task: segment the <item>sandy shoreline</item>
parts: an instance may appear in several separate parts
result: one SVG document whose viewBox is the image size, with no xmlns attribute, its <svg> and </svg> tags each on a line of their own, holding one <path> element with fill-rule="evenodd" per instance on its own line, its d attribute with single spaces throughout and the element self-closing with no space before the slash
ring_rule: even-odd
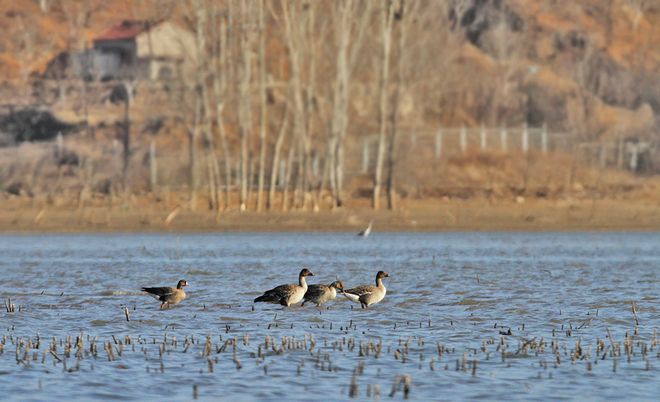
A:
<svg viewBox="0 0 660 402">
<path fill-rule="evenodd" d="M 160 205 L 142 207 L 124 206 L 97 206 L 80 208 L 16 205 L 7 202 L 0 215 L 0 233 L 125 232 L 243 232 L 260 231 L 349 232 L 361 230 L 370 220 L 374 220 L 374 231 L 531 231 L 660 231 L 660 205 L 652 201 L 622 200 L 605 200 L 577 200 L 567 201 L 533 200 L 522 203 L 508 202 L 491 203 L 485 200 L 420 202 L 409 202 L 397 211 L 374 211 L 366 206 L 332 211 L 252 212 L 227 211 L 218 216 L 209 210 L 189 211 L 182 208 L 176 210 Z"/>
</svg>

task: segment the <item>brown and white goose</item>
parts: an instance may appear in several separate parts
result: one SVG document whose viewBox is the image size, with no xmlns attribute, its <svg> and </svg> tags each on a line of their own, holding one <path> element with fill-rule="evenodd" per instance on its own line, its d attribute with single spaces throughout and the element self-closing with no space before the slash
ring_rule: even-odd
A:
<svg viewBox="0 0 660 402">
<path fill-rule="evenodd" d="M 162 310 L 167 303 L 167 309 L 173 304 L 177 304 L 185 299 L 186 295 L 183 288 L 189 284 L 186 280 L 180 280 L 176 287 L 143 287 L 142 290 L 157 298 L 162 303 L 160 307 Z"/>
<path fill-rule="evenodd" d="M 344 287 L 342 281 L 334 281 L 332 284 L 328 285 L 319 284 L 309 285 L 304 297 L 302 305 L 303 306 L 308 302 L 315 303 L 317 307 L 321 306 L 324 303 L 335 299 L 338 291 L 343 292 Z"/>
<path fill-rule="evenodd" d="M 371 305 L 379 302 L 386 296 L 386 289 L 383 284 L 382 279 L 389 276 L 389 274 L 383 271 L 379 271 L 376 276 L 376 285 L 364 285 L 353 288 L 352 289 L 344 290 L 344 294 L 349 300 L 360 303 L 363 308 L 367 308 Z"/>
<path fill-rule="evenodd" d="M 261 296 L 254 299 L 254 302 L 263 302 L 279 304 L 287 307 L 300 302 L 303 298 L 308 288 L 305 277 L 314 275 L 308 268 L 303 268 L 299 274 L 299 284 L 291 284 L 281 285 L 267 291 Z"/>
</svg>

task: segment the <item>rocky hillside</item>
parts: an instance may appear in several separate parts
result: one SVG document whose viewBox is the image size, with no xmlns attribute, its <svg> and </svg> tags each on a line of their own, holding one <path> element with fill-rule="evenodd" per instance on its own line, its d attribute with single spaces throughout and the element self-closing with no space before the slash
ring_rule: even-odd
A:
<svg viewBox="0 0 660 402">
<path fill-rule="evenodd" d="M 647 136 L 657 131 L 657 117 L 660 113 L 660 47 L 660 2 L 653 0 L 588 0 L 577 2 L 558 0 L 453 0 L 448 7 L 427 6 L 438 26 L 450 27 L 453 35 L 450 43 L 438 43 L 450 57 L 447 69 L 455 78 L 441 95 L 429 100 L 414 99 L 410 106 L 424 111 L 424 119 L 430 126 L 442 122 L 449 124 L 518 124 L 522 119 L 533 125 L 545 122 L 557 129 L 566 130 L 590 137 Z M 183 22 L 191 10 L 188 2 L 148 0 L 137 1 L 125 0 L 79 2 L 67 0 L 26 0 L 18 2 L 0 2 L 0 26 L 8 27 L 5 35 L 0 39 L 0 73 L 6 93 L 29 95 L 29 90 L 15 92 L 37 78 L 49 61 L 60 51 L 88 46 L 92 37 L 122 19 L 155 19 L 173 18 Z M 420 37 L 419 43 L 429 44 L 428 40 Z M 270 54 L 274 58 L 287 56 Z M 421 118 L 417 113 L 410 118 Z M 421 36 L 424 31 L 412 33 Z"/>
<path fill-rule="evenodd" d="M 469 64 L 479 65 L 485 81 L 493 78 L 499 81 L 496 91 L 505 101 L 500 104 L 499 114 L 515 114 L 522 110 L 528 123 L 534 125 L 546 122 L 555 128 L 570 131 L 589 138 L 609 138 L 621 135 L 632 136 L 648 136 L 657 134 L 657 117 L 660 113 L 660 48 L 656 45 L 660 39 L 660 1 L 597 0 L 593 1 L 569 2 L 558 0 L 535 1 L 525 0 L 496 1 L 475 0 L 462 2 L 465 6 L 450 15 L 451 23 L 462 29 L 469 42 L 465 51 Z"/>
</svg>

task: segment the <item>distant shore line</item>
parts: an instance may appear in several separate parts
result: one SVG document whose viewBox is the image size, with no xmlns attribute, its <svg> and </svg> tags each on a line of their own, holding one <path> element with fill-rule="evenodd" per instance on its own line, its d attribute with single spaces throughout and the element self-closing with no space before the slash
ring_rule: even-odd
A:
<svg viewBox="0 0 660 402">
<path fill-rule="evenodd" d="M 601 199 L 603 200 L 533 200 L 522 203 L 510 202 L 491 203 L 485 200 L 418 201 L 408 202 L 396 211 L 373 211 L 367 205 L 336 210 L 275 212 L 243 212 L 232 210 L 218 214 L 207 210 L 190 211 L 183 208 L 168 208 L 162 205 L 115 207 L 98 206 L 79 208 L 47 206 L 8 205 L 0 213 L 0 233 L 143 232 L 357 232 L 365 228 L 370 220 L 374 221 L 373 234 L 381 232 L 486 231 L 514 231 L 535 232 L 558 231 L 660 231 L 660 204 L 654 201 Z"/>
</svg>

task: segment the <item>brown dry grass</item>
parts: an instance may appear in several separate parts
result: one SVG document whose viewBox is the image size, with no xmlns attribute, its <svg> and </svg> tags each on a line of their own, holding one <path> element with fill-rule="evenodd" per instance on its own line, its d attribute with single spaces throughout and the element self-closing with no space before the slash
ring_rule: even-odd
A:
<svg viewBox="0 0 660 402">
<path fill-rule="evenodd" d="M 203 208 L 191 211 L 188 205 L 180 203 L 184 196 L 172 194 L 168 199 L 156 199 L 152 196 L 133 196 L 126 200 L 91 199 L 79 206 L 62 198 L 48 205 L 39 200 L 20 197 L 5 198 L 2 202 L 4 207 L 0 212 L 0 230 L 4 232 L 163 231 L 358 231 L 370 220 L 375 220 L 375 231 L 437 231 L 476 230 L 497 231 L 502 230 L 541 231 L 590 230 L 660 230 L 660 203 L 647 197 L 632 199 L 586 199 L 566 198 L 553 200 L 521 197 L 511 200 L 494 200 L 475 198 L 469 200 L 428 198 L 421 200 L 405 199 L 400 202 L 401 208 L 396 211 L 372 211 L 368 199 L 351 199 L 345 208 L 336 210 L 276 212 L 241 212 L 232 209 L 218 214 Z"/>
<path fill-rule="evenodd" d="M 58 179 L 59 186 L 40 186 L 36 182 L 45 178 L 35 178 L 34 192 L 18 196 L 0 194 L 0 230 L 7 232 L 40 231 L 205 231 L 262 230 L 356 231 L 373 218 L 378 230 L 532 230 L 660 230 L 660 178 L 635 176 L 626 172 L 579 165 L 568 155 L 484 153 L 472 150 L 463 156 L 423 159 L 423 152 L 417 152 L 417 159 L 426 161 L 426 167 L 409 166 L 398 182 L 400 198 L 398 211 L 373 211 L 370 207 L 371 176 L 357 174 L 348 184 L 345 208 L 332 211 L 328 193 L 319 202 L 320 212 L 314 212 L 311 200 L 302 208 L 292 209 L 293 199 L 289 200 L 289 212 L 282 212 L 281 193 L 277 194 L 273 211 L 261 213 L 237 211 L 238 195 L 233 192 L 229 209 L 218 214 L 209 210 L 206 190 L 201 187 L 195 209 L 190 205 L 188 191 L 177 191 L 163 187 L 154 193 L 139 191 L 128 195 L 116 192 L 104 195 L 84 187 L 77 176 Z M 248 207 L 249 211 L 256 209 L 256 195 L 252 194 Z"/>
</svg>

